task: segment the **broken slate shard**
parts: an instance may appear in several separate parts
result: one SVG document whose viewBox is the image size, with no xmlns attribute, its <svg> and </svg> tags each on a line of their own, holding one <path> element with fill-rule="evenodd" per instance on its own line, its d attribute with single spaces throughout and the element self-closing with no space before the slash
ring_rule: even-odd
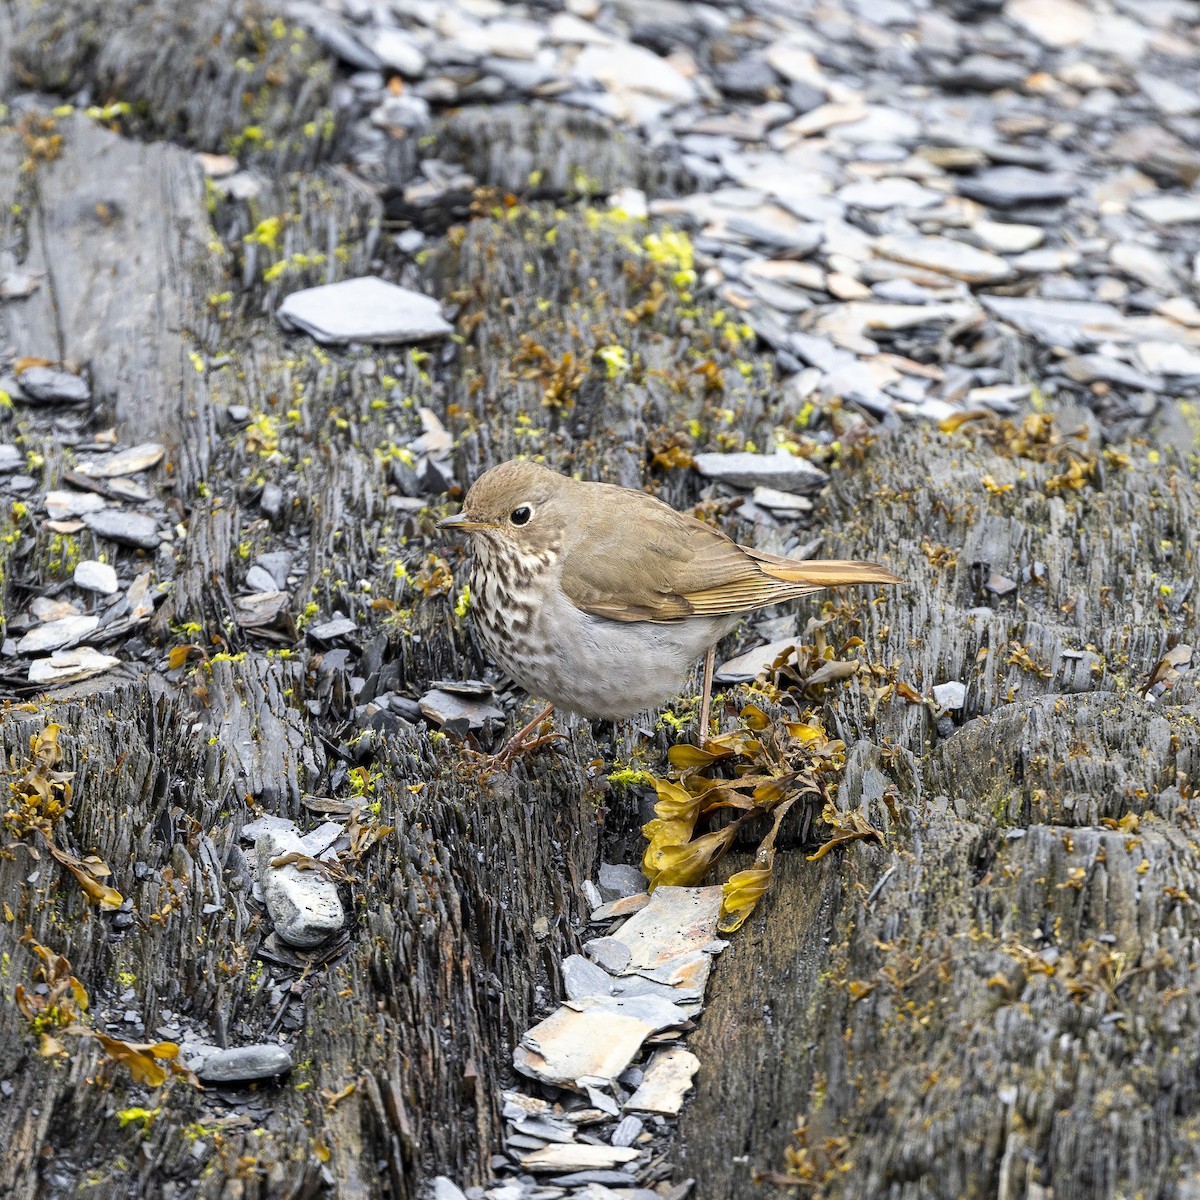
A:
<svg viewBox="0 0 1200 1200">
<path fill-rule="evenodd" d="M 268 829 L 259 835 L 255 844 L 258 880 L 278 937 L 289 945 L 304 949 L 315 947 L 341 930 L 344 923 L 344 912 L 336 884 L 320 870 L 300 870 L 293 864 L 271 866 L 272 859 L 292 852 L 308 857 L 308 851 L 298 835 L 284 830 Z"/>
<path fill-rule="evenodd" d="M 327 821 L 305 834 L 301 835 L 301 839 L 308 853 L 315 858 L 323 857 L 327 859 L 331 857 L 327 852 L 342 835 L 345 831 L 345 826 L 335 821 Z"/>
<path fill-rule="evenodd" d="M 942 708 L 952 711 L 957 711 L 964 708 L 966 701 L 967 686 L 960 681 L 951 681 L 936 685 L 932 689 L 935 702 Z"/>
<path fill-rule="evenodd" d="M 724 684 L 745 683 L 752 682 L 767 671 L 781 654 L 793 652 L 799 639 L 793 637 L 767 643 L 746 652 L 721 664 L 714 675 L 714 681 Z"/>
<path fill-rule="evenodd" d="M 140 473 L 158 464 L 163 458 L 165 451 L 164 446 L 158 443 L 144 443 L 101 459 L 96 459 L 78 464 L 77 469 L 80 473 L 95 478 L 115 478 Z"/>
<path fill-rule="evenodd" d="M 592 996 L 565 1004 L 525 1034 L 512 1059 L 517 1071 L 547 1083 L 583 1091 L 585 1079 L 595 1086 L 599 1081 L 612 1081 L 630 1065 L 646 1039 L 654 1033 L 686 1023 L 689 1015 L 672 1003 L 656 996 L 618 997 Z"/>
<path fill-rule="evenodd" d="M 399 344 L 441 337 L 453 332 L 453 327 L 442 317 L 440 305 L 435 299 L 413 290 L 395 285 L 373 276 L 369 276 L 302 290 L 291 294 L 278 309 L 277 318 L 287 328 L 307 333 L 322 344 L 361 342 L 380 344 Z"/>
<path fill-rule="evenodd" d="M 701 1064 L 697 1056 L 682 1047 L 673 1046 L 656 1053 L 647 1066 L 640 1085 L 624 1106 L 626 1112 L 646 1112 L 673 1116 L 679 1112 L 685 1095 L 692 1085 L 692 1079 Z"/>
<path fill-rule="evenodd" d="M 311 639 L 321 642 L 331 642 L 336 639 L 346 637 L 358 630 L 358 624 L 346 616 L 339 615 L 329 620 L 308 626 L 306 632 Z"/>
<path fill-rule="evenodd" d="M 1200 222 L 1200 197 L 1193 196 L 1159 195 L 1133 201 L 1130 206 L 1132 210 L 1149 221 L 1162 225 L 1175 225 L 1196 223 Z"/>
<path fill-rule="evenodd" d="M 84 522 L 94 534 L 116 543 L 148 550 L 156 549 L 160 541 L 156 520 L 149 515 L 113 509 L 84 514 Z"/>
<path fill-rule="evenodd" d="M 19 640 L 17 644 L 17 653 L 37 653 L 59 649 L 68 644 L 89 636 L 99 626 L 99 617 L 92 615 L 72 615 L 49 621 L 37 626 Z"/>
<path fill-rule="evenodd" d="M 875 251 L 880 257 L 908 265 L 926 269 L 971 284 L 986 284 L 1005 280 L 1013 276 L 1013 269 L 1006 260 L 988 251 L 978 249 L 944 237 L 923 236 L 919 237 L 885 236 L 876 241 Z"/>
<path fill-rule="evenodd" d="M 660 984 L 639 975 L 613 976 L 601 966 L 580 955 L 570 955 L 563 961 L 562 968 L 564 986 L 568 999 L 575 1000 L 611 996 L 617 997 L 654 996 L 676 1005 L 691 1017 L 700 1010 L 703 994 L 691 986 Z"/>
<path fill-rule="evenodd" d="M 607 900 L 640 894 L 647 890 L 647 881 L 640 869 L 629 864 L 612 864 L 604 862 L 600 866 L 597 881 L 602 894 Z"/>
<path fill-rule="evenodd" d="M 289 599 L 288 593 L 278 590 L 253 594 L 235 599 L 235 615 L 238 625 L 247 628 L 265 627 L 273 623 L 279 615 L 287 606 Z"/>
<path fill-rule="evenodd" d="M 813 507 L 813 502 L 806 497 L 772 487 L 758 486 L 753 490 L 752 499 L 754 503 L 776 514 L 795 515 L 810 512 Z"/>
<path fill-rule="evenodd" d="M 1200 375 L 1200 353 L 1187 347 L 1170 343 L 1148 341 L 1138 342 L 1135 351 L 1135 357 L 1139 366 L 1149 373 L 1170 377 L 1186 376 L 1191 377 Z"/>
<path fill-rule="evenodd" d="M 154 610 L 154 601 L 150 589 L 152 574 L 149 570 L 137 576 L 128 591 L 126 598 L 126 611 L 133 620 L 142 620 L 152 615 Z"/>
<path fill-rule="evenodd" d="M 643 1153 L 631 1146 L 618 1146 L 558 1145 L 554 1146 L 544 1146 L 522 1157 L 521 1164 L 526 1171 L 600 1171 L 612 1168 L 622 1163 L 631 1163 Z"/>
<path fill-rule="evenodd" d="M 253 569 L 260 569 L 269 575 L 274 582 L 274 588 L 282 589 L 286 587 L 293 557 L 291 553 L 284 551 L 278 551 L 260 555 L 254 560 Z"/>
<path fill-rule="evenodd" d="M 81 610 L 71 602 L 66 600 L 55 600 L 48 597 L 35 597 L 30 604 L 30 613 L 39 622 L 45 623 L 57 621 L 67 617 L 81 616 Z"/>
<path fill-rule="evenodd" d="M 711 968 L 712 955 L 724 947 L 715 934 L 723 889 L 719 887 L 685 887 L 661 886 L 652 894 L 651 903 L 631 918 L 613 934 L 595 941 L 627 951 L 618 973 L 626 975 L 635 973 L 660 983 L 696 989 L 701 996 Z M 593 942 L 584 947 L 591 955 Z"/>
<path fill-rule="evenodd" d="M 743 488 L 768 487 L 783 491 L 802 492 L 818 490 L 828 482 L 829 476 L 807 460 L 784 451 L 769 455 L 741 451 L 733 453 L 702 453 L 694 456 L 695 468 L 705 477 Z"/>
<path fill-rule="evenodd" d="M 561 1007 L 550 1016 L 528 1031 L 514 1052 L 514 1066 L 521 1073 L 558 1086 L 577 1087 L 576 1081 L 583 1076 L 612 1079 L 626 1069 L 636 1056 L 650 1031 L 643 1021 L 598 1009 L 579 1011 L 566 1007 Z"/>
<path fill-rule="evenodd" d="M 94 493 L 69 490 L 50 490 L 45 493 L 44 502 L 47 513 L 52 519 L 61 520 L 103 510 L 109 506 L 104 498 Z"/>
<path fill-rule="evenodd" d="M 242 827 L 241 834 L 242 839 L 255 843 L 261 834 L 272 831 L 285 831 L 300 836 L 299 830 L 295 823 L 289 819 L 270 814 L 266 814 L 252 821 L 247 823 Z"/>
<path fill-rule="evenodd" d="M 273 576 L 261 567 L 254 565 L 249 569 L 246 579 L 246 585 L 252 593 L 261 593 L 280 591 Z"/>
<path fill-rule="evenodd" d="M 1052 174 L 1019 166 L 1001 166 L 984 171 L 974 176 L 961 179 L 957 184 L 959 193 L 990 207 L 1005 209 L 1035 204 L 1062 204 L 1078 191 L 1078 184 L 1069 176 Z"/>
<path fill-rule="evenodd" d="M 615 1167 L 620 1164 L 632 1161 L 640 1157 L 642 1151 L 629 1147 L 602 1146 L 583 1144 L 558 1144 L 543 1147 L 521 1157 L 521 1166 L 527 1170 L 537 1172 L 599 1170 Z"/>
<path fill-rule="evenodd" d="M 90 385 L 84 377 L 69 371 L 49 366 L 35 366 L 28 368 L 19 375 L 19 383 L 25 398 L 35 403 L 86 404 L 91 400 Z"/>
<path fill-rule="evenodd" d="M 116 477 L 105 480 L 107 492 L 120 499 L 134 503 L 142 503 L 150 499 L 150 492 L 143 486 L 132 479 Z"/>
<path fill-rule="evenodd" d="M 77 682 L 105 672 L 119 665 L 119 659 L 99 652 L 88 646 L 82 646 L 69 650 L 56 652 L 47 658 L 36 659 L 29 664 L 28 681 L 34 684 L 54 685 Z"/>
<path fill-rule="evenodd" d="M 1119 310 L 1108 304 L 1092 301 L 1058 301 L 1035 297 L 1016 297 L 985 294 L 980 297 L 982 303 L 991 313 L 1044 344 L 1069 348 L 1085 346 L 1109 340 L 1125 341 L 1129 338 L 1125 320 Z"/>
<path fill-rule="evenodd" d="M 624 897 L 597 905 L 590 913 L 590 919 L 592 923 L 601 923 L 622 917 L 629 916 L 644 908 L 649 901 L 649 895 L 644 892 L 634 896 Z"/>
<path fill-rule="evenodd" d="M 625 1116 L 618 1124 L 610 1136 L 610 1144 L 616 1146 L 632 1146 L 644 1130 L 644 1122 L 639 1118 L 632 1116 Z"/>
<path fill-rule="evenodd" d="M 419 702 L 421 714 L 434 724 L 443 727 L 463 720 L 470 730 L 481 730 L 492 720 L 504 720 L 505 711 L 495 703 L 458 695 L 439 689 L 433 689 L 425 694 Z"/>
</svg>

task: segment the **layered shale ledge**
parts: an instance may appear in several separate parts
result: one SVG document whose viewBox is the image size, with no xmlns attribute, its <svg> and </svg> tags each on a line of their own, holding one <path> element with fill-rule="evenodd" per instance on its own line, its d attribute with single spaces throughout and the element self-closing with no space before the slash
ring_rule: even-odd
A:
<svg viewBox="0 0 1200 1200">
<path fill-rule="evenodd" d="M 0 738 L 16 784 L 53 724 L 71 785 L 70 811 L 41 825 L 14 791 L 0 859 L 0 1192 L 18 1197 L 417 1197 L 440 1174 L 467 1188 L 506 1186 L 504 1098 L 519 1040 L 566 995 L 562 965 L 588 938 L 588 882 L 604 858 L 637 861 L 649 771 L 662 774 L 671 726 L 571 727 L 566 745 L 500 773 L 481 761 L 513 696 L 489 676 L 469 628 L 465 560 L 433 526 L 480 470 L 519 453 L 691 505 L 762 548 L 876 559 L 904 574 L 903 589 L 837 607 L 834 627 L 874 669 L 807 697 L 850 752 L 836 802 L 881 833 L 814 860 L 810 813 L 784 831 L 772 888 L 718 960 L 702 1020 L 686 1041 L 702 1065 L 678 1126 L 658 1129 L 651 1149 L 663 1196 L 689 1177 L 700 1200 L 819 1190 L 828 1196 L 1175 1197 L 1196 1173 L 1196 693 L 1181 646 L 1195 642 L 1197 488 L 1187 405 L 1145 398 L 1190 387 L 1190 332 L 1120 371 L 1091 354 L 1093 309 L 1045 335 L 1034 296 L 938 292 L 936 246 L 892 242 L 878 285 L 920 251 L 926 318 L 859 308 L 844 241 L 815 275 L 795 239 L 818 221 L 744 218 L 733 242 L 780 252 L 728 290 L 737 255 L 700 256 L 678 228 L 575 200 L 631 184 L 658 198 L 693 187 L 705 158 L 694 143 L 688 164 L 601 117 L 550 103 L 446 108 L 346 169 L 347 112 L 335 104 L 339 24 L 322 35 L 251 9 L 11 5 L 0 12 L 6 114 L 0 148 L 0 386 L 14 403 L 0 410 L 5 709 Z M 265 817 L 348 828 L 336 879 L 346 928 L 314 953 L 280 938 L 257 898 Z M 275 309 L 301 288 L 375 275 L 438 298 L 454 333 L 418 346 L 323 345 L 279 327 Z M 756 452 L 780 443 L 810 472 L 787 499 L 704 478 L 690 465 L 701 452 Z M 165 1093 L 114 1044 L 208 1046 L 193 1059 L 206 1091 L 179 1077 Z M 816 606 L 747 623 L 722 656 L 801 631 Z M 820 332 L 779 329 L 821 293 Z M 57 982 L 84 1035 L 40 1007 Z M 48 691 L 32 664 L 57 655 L 68 682 Z M 858 113 L 881 138 L 912 139 L 894 120 Z M 104 474 L 117 446 L 139 449 L 130 474 Z M 749 693 L 731 685 L 720 711 L 729 726 Z M 194 155 L 234 150 L 237 170 Z M 891 408 L 944 423 L 901 425 Z M 1019 286 L 990 259 L 991 283 Z"/>
</svg>

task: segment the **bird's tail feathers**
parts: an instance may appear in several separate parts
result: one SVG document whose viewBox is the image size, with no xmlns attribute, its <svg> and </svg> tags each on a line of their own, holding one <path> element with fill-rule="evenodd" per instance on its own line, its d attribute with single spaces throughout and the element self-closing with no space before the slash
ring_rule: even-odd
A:
<svg viewBox="0 0 1200 1200">
<path fill-rule="evenodd" d="M 901 577 L 885 567 L 871 562 L 848 560 L 814 560 L 807 562 L 764 556 L 760 557 L 760 567 L 766 574 L 783 582 L 809 585 L 815 588 L 834 586 L 874 584 L 892 585 L 902 582 Z"/>
</svg>

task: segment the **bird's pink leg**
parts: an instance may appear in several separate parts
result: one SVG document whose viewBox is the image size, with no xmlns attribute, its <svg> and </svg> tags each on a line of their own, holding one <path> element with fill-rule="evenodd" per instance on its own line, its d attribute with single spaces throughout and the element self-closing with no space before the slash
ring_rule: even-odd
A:
<svg viewBox="0 0 1200 1200">
<path fill-rule="evenodd" d="M 566 736 L 560 733 L 555 732 L 526 744 L 526 740 L 530 734 L 540 727 L 545 720 L 551 717 L 554 711 L 554 704 L 547 704 L 534 718 L 513 735 L 493 757 L 492 761 L 498 766 L 508 766 L 522 754 L 529 753 L 547 743 Z"/>
<path fill-rule="evenodd" d="M 708 739 L 711 704 L 711 697 L 715 660 L 715 645 L 708 649 L 704 662 L 701 705 L 697 743 L 702 748 Z"/>
</svg>

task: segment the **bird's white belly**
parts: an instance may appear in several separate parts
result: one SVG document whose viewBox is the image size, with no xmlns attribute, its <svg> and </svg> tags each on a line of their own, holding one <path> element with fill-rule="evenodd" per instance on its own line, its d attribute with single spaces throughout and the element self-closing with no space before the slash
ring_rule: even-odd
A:
<svg viewBox="0 0 1200 1200">
<path fill-rule="evenodd" d="M 714 643 L 737 624 L 738 616 L 699 617 L 668 624 L 645 622 L 620 622 L 584 613 L 561 594 L 534 611 L 524 653 L 517 654 L 513 640 L 492 633 L 481 624 L 480 631 L 493 656 L 511 678 L 532 695 L 554 704 L 556 708 L 588 717 L 623 718 L 658 707 L 680 694 L 691 667 Z"/>
</svg>

